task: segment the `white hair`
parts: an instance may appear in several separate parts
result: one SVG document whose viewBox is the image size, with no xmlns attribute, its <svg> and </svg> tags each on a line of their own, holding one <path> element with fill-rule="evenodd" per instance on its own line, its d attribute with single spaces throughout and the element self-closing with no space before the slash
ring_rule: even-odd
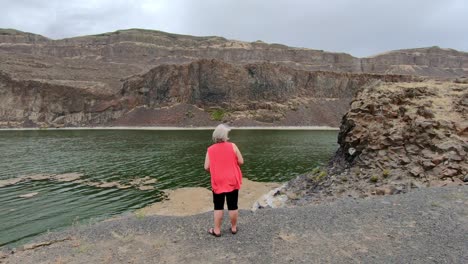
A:
<svg viewBox="0 0 468 264">
<path fill-rule="evenodd" d="M 213 142 L 217 143 L 222 142 L 229 140 L 228 136 L 228 132 L 232 129 L 227 126 L 228 125 L 220 124 L 215 129 L 212 136 Z"/>
</svg>

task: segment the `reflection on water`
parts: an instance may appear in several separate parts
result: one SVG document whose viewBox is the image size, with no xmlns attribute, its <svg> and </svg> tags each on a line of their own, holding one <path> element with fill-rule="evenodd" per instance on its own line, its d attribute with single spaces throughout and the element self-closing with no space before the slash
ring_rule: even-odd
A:
<svg viewBox="0 0 468 264">
<path fill-rule="evenodd" d="M 134 188 L 123 189 L 111 188 L 99 188 L 73 182 L 39 181 L 30 181 L 0 188 L 0 245 L 23 242 L 28 238 L 46 231 L 72 225 L 73 222 L 94 218 L 102 218 L 139 208 L 163 199 L 162 190 L 181 187 L 210 187 L 209 175 L 202 169 L 206 150 L 209 145 L 212 131 L 195 130 L 175 131 L 123 130 L 67 130 L 65 131 L 0 131 L 0 180 L 21 176 L 42 173 L 51 174 L 82 173 L 85 180 L 92 182 L 119 182 L 126 185 L 137 178 L 149 177 L 158 180 L 153 185 L 156 189 L 144 191 Z M 238 145 L 245 159 L 245 164 L 242 169 L 245 177 L 255 181 L 286 181 L 301 173 L 306 172 L 319 164 L 326 162 L 336 148 L 336 131 L 237 130 L 233 130 L 230 135 L 232 141 Z M 19 195 L 38 191 L 39 194 L 31 198 L 18 198 Z"/>
</svg>

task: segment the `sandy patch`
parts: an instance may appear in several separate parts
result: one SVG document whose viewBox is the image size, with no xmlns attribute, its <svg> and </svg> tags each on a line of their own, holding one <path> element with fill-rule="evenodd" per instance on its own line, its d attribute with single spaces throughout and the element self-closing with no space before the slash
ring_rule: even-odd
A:
<svg viewBox="0 0 468 264">
<path fill-rule="evenodd" d="M 192 187 L 165 191 L 168 196 L 168 200 L 156 203 L 141 209 L 136 212 L 137 214 L 148 215 L 157 215 L 180 216 L 192 215 L 213 210 L 212 195 L 211 191 L 205 188 L 197 187 Z M 252 206 L 260 197 L 274 188 L 276 188 L 281 185 L 277 183 L 271 183 L 255 182 L 244 178 L 242 187 L 239 193 L 239 209 L 246 209 L 250 210 Z"/>
<path fill-rule="evenodd" d="M 52 175 L 52 179 L 62 182 L 69 182 L 79 180 L 82 175 L 83 174 L 75 173 L 67 173 L 65 174 L 61 174 L 53 176 Z"/>
<path fill-rule="evenodd" d="M 20 178 L 10 178 L 12 179 L 0 180 L 0 189 L 1 187 L 5 187 L 7 186 L 16 184 L 25 180 L 22 179 Z"/>
</svg>

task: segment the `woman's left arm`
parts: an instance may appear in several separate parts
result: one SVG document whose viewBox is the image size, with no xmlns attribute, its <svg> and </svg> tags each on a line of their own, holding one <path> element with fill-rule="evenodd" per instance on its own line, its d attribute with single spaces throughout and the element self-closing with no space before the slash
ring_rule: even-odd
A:
<svg viewBox="0 0 468 264">
<path fill-rule="evenodd" d="M 241 153 L 236 144 L 233 143 L 233 147 L 236 155 L 237 157 L 238 163 L 239 165 L 243 165 L 244 164 L 244 160 Z"/>
</svg>

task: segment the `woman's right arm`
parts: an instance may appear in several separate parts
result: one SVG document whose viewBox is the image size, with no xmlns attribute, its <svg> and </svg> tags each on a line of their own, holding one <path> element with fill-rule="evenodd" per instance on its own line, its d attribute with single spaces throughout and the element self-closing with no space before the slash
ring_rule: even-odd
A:
<svg viewBox="0 0 468 264">
<path fill-rule="evenodd" d="M 208 152 L 206 154 L 204 166 L 205 170 L 209 171 L 210 164 Z"/>
</svg>

